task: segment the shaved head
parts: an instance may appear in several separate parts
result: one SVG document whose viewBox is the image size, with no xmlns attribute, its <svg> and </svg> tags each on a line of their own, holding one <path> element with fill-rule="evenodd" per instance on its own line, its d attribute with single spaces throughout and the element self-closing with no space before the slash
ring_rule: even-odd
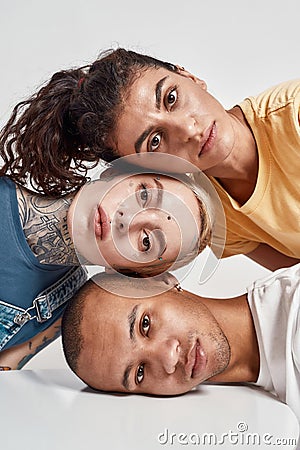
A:
<svg viewBox="0 0 300 450">
<path fill-rule="evenodd" d="M 102 273 L 86 284 L 68 305 L 65 311 L 62 324 L 62 335 L 63 347 L 66 359 L 72 370 L 88 385 L 98 390 L 171 395 L 186 392 L 198 384 L 224 371 L 230 361 L 230 348 L 226 337 L 212 313 L 199 297 L 187 292 L 179 292 L 169 280 L 137 279 Z M 161 284 L 167 286 L 161 294 Z"/>
</svg>

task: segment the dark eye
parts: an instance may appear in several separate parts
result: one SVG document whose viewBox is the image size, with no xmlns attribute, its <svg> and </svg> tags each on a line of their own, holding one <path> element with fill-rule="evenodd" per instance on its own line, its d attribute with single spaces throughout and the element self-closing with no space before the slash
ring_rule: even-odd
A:
<svg viewBox="0 0 300 450">
<path fill-rule="evenodd" d="M 159 133 L 155 135 L 154 136 L 150 142 L 150 152 L 157 150 L 161 142 L 161 134 Z"/>
<path fill-rule="evenodd" d="M 146 185 L 142 184 L 142 186 L 140 190 L 140 197 L 142 201 L 142 206 L 145 207 L 147 203 L 149 197 L 148 192 Z"/>
<path fill-rule="evenodd" d="M 144 251 L 148 251 L 150 249 L 151 245 L 150 238 L 148 234 L 143 229 L 144 237 L 142 239 L 142 243 L 144 250 Z"/>
<path fill-rule="evenodd" d="M 145 336 L 149 336 L 148 335 L 150 328 L 150 319 L 148 315 L 144 315 L 142 319 L 141 326 L 142 332 Z"/>
<path fill-rule="evenodd" d="M 136 383 L 139 384 L 143 381 L 144 375 L 144 364 L 140 364 L 142 365 L 139 365 L 136 373 Z"/>
<path fill-rule="evenodd" d="M 171 106 L 175 104 L 177 100 L 177 89 L 176 88 L 172 89 L 168 94 L 167 97 L 167 101 L 168 105 L 172 105 Z"/>
</svg>

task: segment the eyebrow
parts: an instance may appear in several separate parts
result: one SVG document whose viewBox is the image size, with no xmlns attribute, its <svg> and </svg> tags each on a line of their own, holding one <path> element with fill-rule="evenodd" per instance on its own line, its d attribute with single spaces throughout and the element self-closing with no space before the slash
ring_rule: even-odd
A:
<svg viewBox="0 0 300 450">
<path fill-rule="evenodd" d="M 133 341 L 135 340 L 135 324 L 137 315 L 138 305 L 135 305 L 132 309 L 128 316 L 129 334 L 130 340 Z M 129 376 L 133 366 L 132 362 L 128 364 L 124 372 L 122 382 L 123 387 L 127 390 L 131 390 L 129 388 Z"/>
<path fill-rule="evenodd" d="M 158 233 L 157 237 L 159 245 L 159 252 L 158 257 L 161 257 L 165 252 L 167 247 L 165 237 L 164 239 L 164 234 L 162 234 Z M 158 191 L 157 206 L 155 207 L 161 207 L 162 203 L 162 199 L 164 191 L 163 184 L 154 177 L 154 181 L 156 185 Z"/>
<path fill-rule="evenodd" d="M 128 365 L 124 372 L 122 383 L 122 384 L 125 389 L 129 391 L 130 390 L 129 381 L 129 376 L 131 371 L 133 367 L 133 365 L 131 364 L 129 365 Z"/>
<path fill-rule="evenodd" d="M 161 182 L 155 177 L 154 176 L 153 180 L 156 185 L 157 193 L 157 201 L 156 208 L 159 207 L 161 207 L 162 203 L 162 199 L 164 190 L 164 188 Z"/>
<path fill-rule="evenodd" d="M 160 109 L 161 103 L 161 99 L 162 89 L 165 82 L 168 77 L 169 79 L 169 75 L 167 75 L 157 82 L 155 92 L 156 103 L 156 107 L 159 111 Z"/>
<path fill-rule="evenodd" d="M 136 319 L 138 305 L 135 305 L 132 310 L 128 316 L 129 332 L 130 340 L 135 340 L 135 335 L 134 330 Z"/>
<path fill-rule="evenodd" d="M 155 89 L 155 105 L 158 110 L 160 110 L 161 105 L 162 89 L 165 82 L 168 77 L 169 79 L 169 75 L 167 75 L 157 82 Z M 135 143 L 135 149 L 136 153 L 140 153 L 141 146 L 144 141 L 150 133 L 154 127 L 150 126 L 139 136 Z"/>
</svg>

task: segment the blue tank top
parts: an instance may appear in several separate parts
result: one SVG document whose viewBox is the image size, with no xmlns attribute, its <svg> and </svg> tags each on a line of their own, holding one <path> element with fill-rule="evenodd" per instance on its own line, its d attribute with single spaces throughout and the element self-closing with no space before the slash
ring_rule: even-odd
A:
<svg viewBox="0 0 300 450">
<path fill-rule="evenodd" d="M 32 252 L 27 242 L 20 222 L 18 205 L 15 185 L 8 177 L 0 177 L 0 252 L 1 256 L 0 269 L 0 301 L 25 309 L 31 307 L 33 301 L 37 295 L 57 281 L 70 270 L 70 266 L 41 264 Z M 15 345 L 23 343 L 50 326 L 53 323 L 62 315 L 65 305 L 62 305 L 54 311 L 52 317 L 47 321 L 40 323 L 35 320 L 28 321 L 7 343 L 2 350 L 7 349 Z M 5 320 L 0 311 L 0 320 Z"/>
</svg>

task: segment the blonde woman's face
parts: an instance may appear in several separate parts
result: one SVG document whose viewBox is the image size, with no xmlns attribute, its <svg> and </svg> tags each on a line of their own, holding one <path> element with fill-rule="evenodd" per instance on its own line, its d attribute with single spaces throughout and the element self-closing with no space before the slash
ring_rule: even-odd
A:
<svg viewBox="0 0 300 450">
<path fill-rule="evenodd" d="M 196 248 L 199 238 L 200 223 L 198 202 L 193 192 L 184 183 L 172 178 L 155 174 L 141 174 L 114 177 L 110 180 L 98 180 L 83 187 L 76 196 L 70 208 L 68 216 L 68 224 L 76 250 L 91 263 L 118 269 L 137 269 L 143 267 L 155 266 L 155 271 L 161 272 L 160 266 L 174 262 L 179 255 L 189 253 Z"/>
</svg>

